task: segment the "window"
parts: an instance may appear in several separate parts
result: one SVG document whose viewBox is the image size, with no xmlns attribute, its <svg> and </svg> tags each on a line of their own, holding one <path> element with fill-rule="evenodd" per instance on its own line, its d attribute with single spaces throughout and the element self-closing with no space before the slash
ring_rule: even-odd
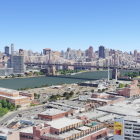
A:
<svg viewBox="0 0 140 140">
<path fill-rule="evenodd" d="M 43 138 L 40 138 L 40 140 L 43 140 Z"/>
<path fill-rule="evenodd" d="M 57 134 L 57 131 L 55 131 L 55 134 Z"/>
</svg>

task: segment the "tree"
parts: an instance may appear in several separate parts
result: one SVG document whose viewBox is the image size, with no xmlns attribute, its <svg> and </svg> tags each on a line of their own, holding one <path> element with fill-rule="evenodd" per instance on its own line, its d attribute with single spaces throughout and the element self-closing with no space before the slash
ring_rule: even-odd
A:
<svg viewBox="0 0 140 140">
<path fill-rule="evenodd" d="M 94 92 L 94 89 L 92 89 L 91 92 Z"/>
<path fill-rule="evenodd" d="M 10 102 L 7 104 L 8 109 L 10 109 L 11 105 L 12 106 Z"/>
<path fill-rule="evenodd" d="M 22 105 L 17 105 L 17 108 L 20 108 L 21 106 Z"/>
<path fill-rule="evenodd" d="M 40 98 L 40 94 L 36 95 L 39 97 L 37 98 Z"/>
<path fill-rule="evenodd" d="M 2 101 L 2 107 L 5 108 L 7 107 L 7 102 L 6 98 L 3 98 Z"/>
<path fill-rule="evenodd" d="M 57 100 L 57 96 L 53 95 L 49 98 L 52 100 Z"/>
<path fill-rule="evenodd" d="M 66 99 L 69 100 L 71 96 L 69 94 L 68 96 L 67 94 Z"/>
<path fill-rule="evenodd" d="M 35 99 L 37 96 L 37 94 L 35 92 L 34 95 Z"/>
<path fill-rule="evenodd" d="M 4 78 L 9 78 L 7 76 Z"/>
<path fill-rule="evenodd" d="M 72 91 L 68 94 L 72 97 L 74 94 L 74 92 Z"/>
<path fill-rule="evenodd" d="M 120 82 L 119 87 L 120 88 L 124 87 L 124 84 L 121 84 Z"/>
<path fill-rule="evenodd" d="M 106 89 L 102 89 L 102 92 L 106 91 L 104 90 Z"/>
<path fill-rule="evenodd" d="M 79 91 L 75 94 L 79 94 L 81 92 Z"/>
<path fill-rule="evenodd" d="M 126 83 L 125 87 L 127 87 L 127 85 L 130 85 Z"/>
<path fill-rule="evenodd" d="M 102 90 L 98 89 L 98 93 L 99 92 Z"/>
<path fill-rule="evenodd" d="M 67 92 L 66 92 L 62 95 L 65 97 L 70 94 Z"/>
</svg>

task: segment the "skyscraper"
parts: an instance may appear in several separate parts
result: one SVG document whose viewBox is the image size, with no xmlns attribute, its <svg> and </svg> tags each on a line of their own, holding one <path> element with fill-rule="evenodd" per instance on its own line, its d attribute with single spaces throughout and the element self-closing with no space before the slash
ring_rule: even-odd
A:
<svg viewBox="0 0 140 140">
<path fill-rule="evenodd" d="M 13 58 L 14 48 L 14 44 L 11 44 L 11 68 L 13 68 Z"/>
<path fill-rule="evenodd" d="M 112 49 L 110 49 L 110 54 L 108 55 L 112 56 Z"/>
<path fill-rule="evenodd" d="M 99 57 L 101 58 L 105 58 L 104 52 L 104 48 L 105 47 L 101 46 L 99 48 Z"/>
<path fill-rule="evenodd" d="M 19 49 L 19 55 L 24 55 L 24 50 L 23 49 Z"/>
<path fill-rule="evenodd" d="M 5 53 L 9 58 L 9 47 L 7 45 L 5 48 Z"/>
<path fill-rule="evenodd" d="M 137 50 L 134 50 L 134 57 L 137 57 Z"/>
<path fill-rule="evenodd" d="M 94 51 L 92 46 L 89 47 L 88 56 L 89 58 L 93 58 L 94 56 Z"/>
</svg>

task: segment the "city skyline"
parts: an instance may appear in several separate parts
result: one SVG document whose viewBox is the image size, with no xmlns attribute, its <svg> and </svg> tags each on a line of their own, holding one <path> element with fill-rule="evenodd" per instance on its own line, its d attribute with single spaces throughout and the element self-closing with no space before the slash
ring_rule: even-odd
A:
<svg viewBox="0 0 140 140">
<path fill-rule="evenodd" d="M 41 52 L 45 48 L 50 48 L 57 51 L 65 50 L 69 47 L 72 49 L 80 49 L 83 51 L 90 46 L 94 47 L 95 52 L 99 46 L 104 46 L 105 48 L 119 50 L 123 51 L 132 52 L 136 49 L 139 51 L 139 25 L 140 21 L 138 18 L 139 8 L 138 6 L 140 3 L 138 0 L 135 3 L 129 0 L 119 1 L 93 1 L 89 0 L 85 2 L 85 1 L 67 1 L 62 0 L 58 2 L 57 0 L 52 1 L 48 1 L 42 0 L 42 2 L 34 1 L 20 1 L 15 0 L 11 2 L 11 0 L 1 1 L 1 7 L 0 11 L 5 11 L 3 15 L 1 17 L 1 23 L 1 27 L 2 27 L 0 36 L 1 40 L 0 44 L 1 48 L 9 45 L 14 42 L 15 50 L 22 49 L 27 50 L 31 49 L 35 52 Z M 5 10 L 5 6 L 7 10 Z"/>
</svg>

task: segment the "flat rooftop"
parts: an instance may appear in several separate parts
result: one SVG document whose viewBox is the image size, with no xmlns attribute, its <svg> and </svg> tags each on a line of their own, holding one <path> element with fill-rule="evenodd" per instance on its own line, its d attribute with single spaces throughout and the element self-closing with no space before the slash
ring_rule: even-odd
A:
<svg viewBox="0 0 140 140">
<path fill-rule="evenodd" d="M 19 92 L 16 90 L 5 88 L 0 87 L 0 92 L 2 92 L 12 94 L 17 94 Z"/>
<path fill-rule="evenodd" d="M 83 122 L 83 120 L 77 119 L 63 118 L 59 118 L 61 119 L 57 119 L 50 122 L 47 122 L 47 124 L 51 125 L 51 127 L 58 129 L 64 128 L 64 127 L 68 126 L 81 122 Z"/>
<path fill-rule="evenodd" d="M 7 132 L 16 132 L 18 130 L 6 128 L 2 127 L 0 127 L 0 136 L 6 136 L 11 135 Z"/>
<path fill-rule="evenodd" d="M 20 132 L 26 133 L 33 134 L 33 127 L 31 126 L 32 127 L 27 127 L 20 130 Z"/>
<path fill-rule="evenodd" d="M 30 97 L 24 96 L 20 96 L 20 95 L 16 97 L 8 96 L 0 94 L 0 96 L 10 99 L 15 99 L 13 100 L 22 99 L 28 98 Z"/>
<path fill-rule="evenodd" d="M 135 121 L 139 123 L 140 123 L 140 117 L 134 116 L 125 116 L 123 117 L 125 121 Z M 119 116 L 117 117 L 115 118 L 123 118 Z"/>
<path fill-rule="evenodd" d="M 50 115 L 51 116 L 63 113 L 67 112 L 68 111 L 64 111 L 57 109 L 49 109 L 45 111 L 38 114 L 45 115 Z"/>
<path fill-rule="evenodd" d="M 113 106 L 108 105 L 106 106 L 97 108 L 97 110 L 104 111 L 104 112 L 108 112 L 112 113 L 126 116 L 129 115 L 137 116 L 140 115 L 140 113 L 139 113 L 136 111 L 140 109 L 140 101 L 139 103 L 140 99 L 136 99 L 138 100 L 130 101 L 124 100 L 124 101 L 113 104 Z"/>
</svg>

